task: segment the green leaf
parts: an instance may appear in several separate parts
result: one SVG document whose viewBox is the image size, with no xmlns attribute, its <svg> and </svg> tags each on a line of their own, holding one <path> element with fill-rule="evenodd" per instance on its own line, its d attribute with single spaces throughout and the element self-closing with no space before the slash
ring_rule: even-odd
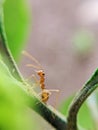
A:
<svg viewBox="0 0 98 130">
<path fill-rule="evenodd" d="M 23 49 L 25 42 L 26 44 L 25 40 L 27 39 L 30 23 L 31 19 L 30 21 L 30 13 L 28 8 L 28 4 L 26 0 L 6 0 L 4 4 L 4 21 L 5 29 L 7 36 L 8 43 L 11 51 L 15 59 L 18 60 L 22 49 Z"/>
<path fill-rule="evenodd" d="M 29 130 L 27 129 L 31 130 L 35 127 L 32 128 L 32 124 L 31 122 L 30 115 L 27 111 L 26 103 L 28 96 L 27 97 L 22 88 L 20 87 L 24 87 L 22 83 L 18 81 L 14 78 L 13 77 L 9 71 L 7 67 L 1 59 L 0 60 L 0 130 Z"/>
<path fill-rule="evenodd" d="M 95 128 L 93 126 L 93 124 L 92 117 L 90 113 L 90 111 L 86 103 L 84 103 L 81 108 L 78 114 L 78 124 L 84 128 L 91 129 Z M 68 110 L 70 105 L 72 101 L 74 96 L 72 96 L 70 97 L 62 103 L 62 104 L 59 109 L 61 113 L 65 115 L 66 117 L 68 114 Z"/>
</svg>

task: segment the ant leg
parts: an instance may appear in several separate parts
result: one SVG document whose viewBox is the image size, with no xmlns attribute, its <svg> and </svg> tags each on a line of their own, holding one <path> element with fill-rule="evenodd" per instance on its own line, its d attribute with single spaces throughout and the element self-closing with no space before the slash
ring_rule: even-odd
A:
<svg viewBox="0 0 98 130">
<path fill-rule="evenodd" d="M 60 97 L 60 93 L 61 95 L 60 91 L 60 89 L 57 94 L 56 92 L 56 99 L 54 104 L 55 104 L 54 108 L 57 108 L 59 99 Z"/>
<path fill-rule="evenodd" d="M 35 82 L 39 85 L 39 81 L 34 74 L 33 76 L 32 76 Z"/>
<path fill-rule="evenodd" d="M 34 74 L 31 75 L 25 80 L 28 81 L 31 79 L 35 79 L 34 80 L 39 86 L 39 81 L 38 80 Z"/>
<path fill-rule="evenodd" d="M 33 74 L 31 75 L 26 79 L 24 80 L 29 81 L 33 76 Z"/>
<path fill-rule="evenodd" d="M 40 96 L 42 95 L 42 92 L 41 92 L 37 95 Z"/>
<path fill-rule="evenodd" d="M 55 89 L 50 89 L 47 91 L 54 92 L 59 92 L 61 90 Z"/>
<path fill-rule="evenodd" d="M 57 106 L 57 105 L 59 98 L 60 94 L 60 90 L 56 89 L 50 89 L 47 91 L 52 92 L 56 92 L 55 100 L 53 101 L 55 101 L 53 106 L 54 106 L 55 109 Z"/>
<path fill-rule="evenodd" d="M 61 92 L 60 94 L 60 90 L 57 90 L 53 89 L 52 91 L 52 89 L 49 91 L 53 92 L 51 91 L 56 92 L 54 103 L 53 107 L 56 109 L 57 109 L 58 103 L 60 96 Z"/>
</svg>

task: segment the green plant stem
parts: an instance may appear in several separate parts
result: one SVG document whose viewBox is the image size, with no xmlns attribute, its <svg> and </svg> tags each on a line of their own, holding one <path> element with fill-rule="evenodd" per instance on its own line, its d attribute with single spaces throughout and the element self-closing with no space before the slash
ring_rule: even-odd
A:
<svg viewBox="0 0 98 130">
<path fill-rule="evenodd" d="M 67 130 L 77 130 L 78 129 L 77 122 L 77 115 L 79 110 L 81 106 L 87 98 L 98 86 L 98 69 L 97 69 L 94 74 L 91 78 L 84 86 L 77 94 L 73 101 L 72 102 L 71 107 L 70 105 L 69 113 L 67 119 Z"/>
<path fill-rule="evenodd" d="M 51 107 L 47 107 L 49 106 L 44 104 L 38 99 L 36 92 L 35 95 L 30 96 L 28 91 L 27 95 L 28 94 L 31 100 L 31 102 L 32 103 L 28 104 L 30 108 L 31 108 L 39 114 L 47 121 L 55 128 L 58 130 L 66 130 L 66 119 L 59 113 Z M 5 31 L 3 23 L 4 23 L 3 20 L 3 15 L 2 18 L 0 20 L 0 50 L 2 57 L 4 57 L 3 61 L 4 59 L 4 61 L 7 65 L 8 66 L 10 71 L 14 77 L 18 80 L 22 82 L 26 85 L 27 85 L 20 72 L 19 71 L 17 66 L 9 49 L 7 42 Z"/>
<path fill-rule="evenodd" d="M 55 109 L 51 106 L 45 104 L 41 102 L 36 98 L 33 99 L 33 101 L 31 96 L 31 103 L 29 104 L 30 108 L 31 108 L 37 112 L 39 114 L 47 121 L 55 128 L 57 129 L 55 130 L 66 130 L 66 120 L 64 116 L 62 115 Z"/>
</svg>

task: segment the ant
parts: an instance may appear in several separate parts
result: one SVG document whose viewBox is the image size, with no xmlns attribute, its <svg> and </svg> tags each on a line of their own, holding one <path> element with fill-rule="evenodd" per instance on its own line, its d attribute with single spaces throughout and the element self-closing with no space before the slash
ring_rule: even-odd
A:
<svg viewBox="0 0 98 130">
<path fill-rule="evenodd" d="M 26 66 L 35 68 L 36 69 L 40 69 L 37 71 L 36 72 L 40 79 L 39 78 L 39 82 L 37 79 L 33 74 L 32 77 L 33 75 L 36 81 L 37 82 L 38 82 L 42 91 L 40 94 L 41 96 L 41 100 L 43 103 L 47 103 L 47 102 L 49 98 L 49 96 L 50 96 L 52 91 L 57 92 L 59 92 L 59 90 L 51 89 L 50 90 L 46 89 L 45 82 L 45 73 L 43 69 L 42 68 L 42 67 L 38 61 L 30 54 L 26 51 L 23 51 L 22 54 L 26 56 L 37 64 L 38 66 L 31 64 L 27 64 Z"/>
</svg>

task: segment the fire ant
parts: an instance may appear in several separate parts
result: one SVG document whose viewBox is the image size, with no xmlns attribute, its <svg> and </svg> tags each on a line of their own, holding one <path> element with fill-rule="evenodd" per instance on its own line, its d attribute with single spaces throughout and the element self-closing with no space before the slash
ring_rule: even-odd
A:
<svg viewBox="0 0 98 130">
<path fill-rule="evenodd" d="M 40 94 L 41 96 L 41 100 L 43 103 L 47 103 L 47 102 L 49 98 L 49 96 L 50 96 L 52 91 L 57 92 L 59 92 L 59 90 L 51 89 L 50 90 L 46 89 L 45 82 L 45 73 L 43 69 L 42 68 L 42 67 L 38 61 L 30 54 L 26 51 L 23 51 L 22 54 L 26 56 L 37 64 L 38 66 L 31 64 L 27 64 L 26 66 L 35 68 L 36 69 L 40 69 L 37 71 L 36 72 L 40 79 L 39 78 L 39 83 L 36 77 L 35 78 L 36 82 L 38 82 L 42 91 Z"/>
</svg>

